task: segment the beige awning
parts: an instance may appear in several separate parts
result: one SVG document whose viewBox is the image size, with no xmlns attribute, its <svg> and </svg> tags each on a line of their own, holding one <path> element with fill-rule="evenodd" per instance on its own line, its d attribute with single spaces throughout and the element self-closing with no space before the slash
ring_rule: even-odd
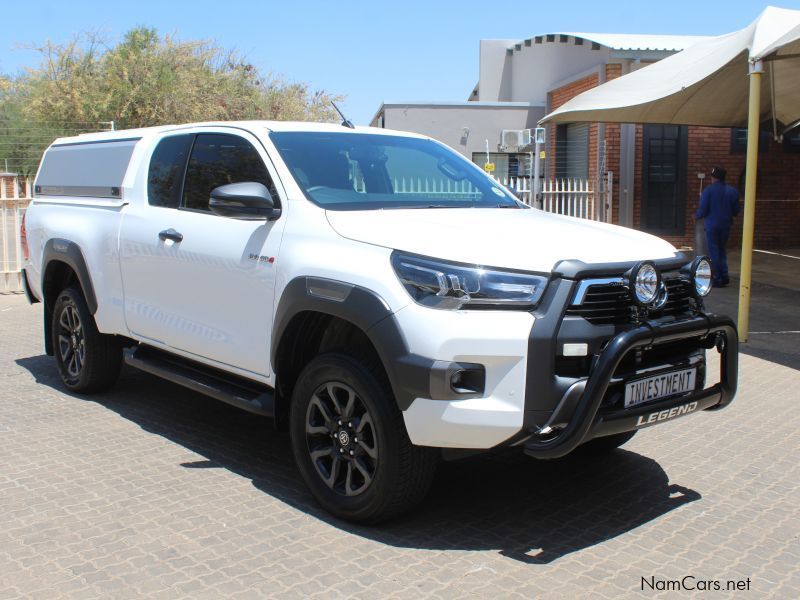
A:
<svg viewBox="0 0 800 600">
<path fill-rule="evenodd" d="M 678 53 L 581 94 L 544 117 L 543 122 L 587 122 L 665 123 L 718 126 L 746 126 L 748 114 L 748 65 L 757 60 L 764 60 L 760 112 L 763 119 L 774 118 L 786 127 L 800 119 L 800 11 L 768 7 L 755 21 L 740 31 L 701 41 Z"/>
<path fill-rule="evenodd" d="M 755 206 L 759 129 L 761 120 L 769 118 L 776 133 L 780 134 L 800 121 L 800 11 L 768 7 L 755 21 L 740 31 L 702 41 L 656 63 L 582 93 L 546 116 L 541 122 L 587 122 L 662 123 L 715 126 L 746 126 L 748 130 L 744 215 L 738 327 L 741 342 L 748 339 L 752 256 L 755 221 Z"/>
</svg>

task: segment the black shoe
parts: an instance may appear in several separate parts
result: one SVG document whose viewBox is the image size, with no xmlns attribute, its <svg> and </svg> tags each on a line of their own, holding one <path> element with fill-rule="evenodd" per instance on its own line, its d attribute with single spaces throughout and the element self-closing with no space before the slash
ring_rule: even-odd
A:
<svg viewBox="0 0 800 600">
<path fill-rule="evenodd" d="M 721 288 L 727 286 L 729 282 L 727 282 L 723 280 L 716 280 L 712 282 L 712 287 L 715 288 Z"/>
<path fill-rule="evenodd" d="M 730 280 L 729 277 L 723 277 L 721 281 L 722 286 L 726 286 L 730 284 Z"/>
</svg>

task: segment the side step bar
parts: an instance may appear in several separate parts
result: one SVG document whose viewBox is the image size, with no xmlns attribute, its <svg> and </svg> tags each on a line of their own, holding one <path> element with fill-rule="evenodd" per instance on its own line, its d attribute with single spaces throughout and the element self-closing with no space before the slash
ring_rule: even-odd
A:
<svg viewBox="0 0 800 600">
<path fill-rule="evenodd" d="M 274 391 L 265 385 L 232 375 L 211 367 L 146 346 L 140 346 L 124 350 L 124 362 L 133 367 L 250 412 L 274 418 Z"/>
</svg>

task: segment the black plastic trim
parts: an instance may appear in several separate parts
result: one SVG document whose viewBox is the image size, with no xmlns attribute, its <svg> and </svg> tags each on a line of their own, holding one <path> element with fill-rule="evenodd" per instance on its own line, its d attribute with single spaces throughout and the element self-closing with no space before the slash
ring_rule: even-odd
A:
<svg viewBox="0 0 800 600">
<path fill-rule="evenodd" d="M 555 363 L 558 353 L 558 332 L 575 288 L 575 282 L 569 279 L 555 278 L 549 284 L 537 309 L 533 312 L 535 319 L 528 342 L 525 393 L 525 421 L 527 425 L 531 419 L 531 411 L 547 411 L 548 416 L 573 381 L 560 381 L 555 374 Z"/>
<path fill-rule="evenodd" d="M 691 412 L 701 409 L 718 409 L 727 406 L 734 398 L 738 383 L 738 336 L 735 324 L 729 317 L 702 314 L 692 318 L 661 323 L 649 322 L 618 334 L 609 343 L 598 358 L 581 398 L 577 404 L 568 424 L 564 430 L 549 438 L 537 439 L 535 434 L 525 445 L 525 453 L 538 458 L 557 458 L 567 454 L 592 437 L 639 428 L 638 417 L 644 414 L 651 414 L 698 402 Z M 625 355 L 635 349 L 687 338 L 695 338 L 709 347 L 718 344 L 721 349 L 720 382 L 706 389 L 677 398 L 631 410 L 619 410 L 600 414 L 599 409 L 613 375 Z M 607 423 L 615 423 L 613 431 L 609 431 Z"/>
<path fill-rule="evenodd" d="M 26 296 L 30 304 L 40 303 L 40 300 L 35 297 L 31 290 L 28 280 L 26 269 L 23 268 L 21 271 L 21 276 L 23 288 Z"/>
<path fill-rule="evenodd" d="M 597 263 L 587 264 L 582 261 L 573 259 L 560 261 L 553 267 L 553 275 L 571 279 L 575 279 L 596 276 L 617 276 L 628 271 L 641 261 L 635 261 L 611 263 Z M 679 251 L 674 257 L 650 260 L 660 272 L 669 271 L 679 269 L 689 263 L 690 259 Z"/>
<path fill-rule="evenodd" d="M 45 245 L 43 253 L 42 269 L 43 285 L 42 289 L 44 290 L 44 280 L 46 276 L 49 264 L 54 260 L 66 263 L 76 273 L 83 292 L 84 297 L 91 314 L 95 314 L 98 306 L 91 278 L 83 255 L 78 245 L 68 240 L 57 238 L 51 238 Z"/>
<path fill-rule="evenodd" d="M 386 302 L 375 293 L 363 287 L 344 282 L 314 277 L 299 277 L 289 282 L 282 294 L 275 315 L 271 352 L 272 365 L 276 366 L 278 349 L 288 326 L 295 316 L 303 312 L 316 312 L 333 316 L 349 322 L 364 332 L 376 350 L 388 375 L 399 409 L 406 410 L 417 397 L 430 397 L 430 373 L 435 361 L 411 353 L 398 324 Z M 329 292 L 320 294 L 320 289 Z"/>
<path fill-rule="evenodd" d="M 370 290 L 350 283 L 315 277 L 300 277 L 291 281 L 283 291 L 276 313 L 271 353 L 273 367 L 277 364 L 278 349 L 289 324 L 295 316 L 303 312 L 316 312 L 333 316 L 345 320 L 363 331 L 376 350 L 386 371 L 400 410 L 407 410 L 416 398 L 428 398 L 438 400 L 468 399 L 483 396 L 485 384 L 485 366 L 478 364 L 435 360 L 411 353 L 394 315 L 383 299 Z M 451 384 L 451 376 L 458 371 L 465 371 L 468 375 L 468 385 L 477 389 L 454 390 Z"/>
<path fill-rule="evenodd" d="M 146 346 L 140 346 L 124 350 L 124 360 L 126 364 L 200 393 L 253 413 L 270 417 L 274 417 L 274 391 L 267 386 L 238 377 L 181 357 Z"/>
</svg>

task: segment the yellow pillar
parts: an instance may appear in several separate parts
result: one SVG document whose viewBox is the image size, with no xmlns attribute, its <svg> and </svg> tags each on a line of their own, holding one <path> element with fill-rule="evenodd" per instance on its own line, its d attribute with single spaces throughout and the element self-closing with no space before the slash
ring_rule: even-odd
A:
<svg viewBox="0 0 800 600">
<path fill-rule="evenodd" d="M 764 68 L 760 60 L 750 64 L 750 77 L 748 118 L 744 215 L 741 256 L 740 285 L 740 295 L 738 313 L 738 328 L 740 342 L 748 342 L 752 264 L 754 230 L 759 137 L 761 77 Z"/>
</svg>

